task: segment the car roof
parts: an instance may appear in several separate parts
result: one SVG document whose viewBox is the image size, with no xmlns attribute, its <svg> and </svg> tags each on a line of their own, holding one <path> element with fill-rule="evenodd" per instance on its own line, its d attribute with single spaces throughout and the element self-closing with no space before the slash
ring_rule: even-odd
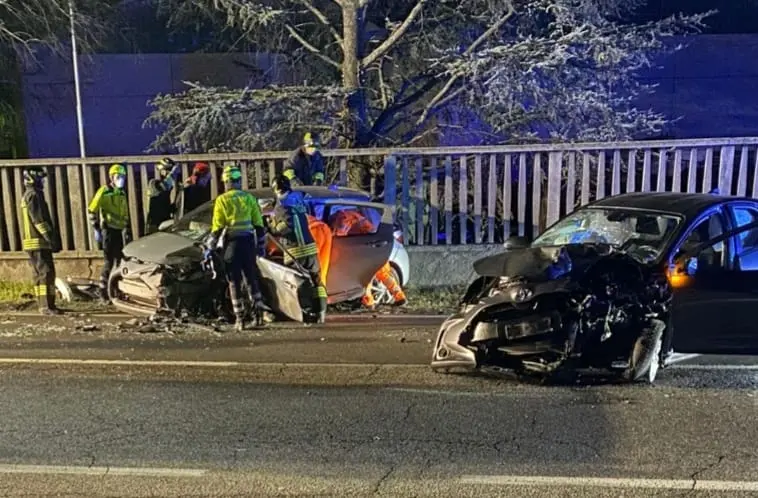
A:
<svg viewBox="0 0 758 498">
<path fill-rule="evenodd" d="M 630 208 L 678 215 L 688 219 L 694 218 L 707 209 L 729 202 L 738 201 L 747 201 L 755 203 L 755 199 L 744 197 L 724 196 L 712 194 L 691 193 L 653 192 L 627 193 L 601 199 L 590 204 L 586 207 L 619 208 Z"/>
<path fill-rule="evenodd" d="M 363 190 L 343 187 L 338 187 L 304 186 L 296 186 L 291 189 L 296 192 L 301 192 L 310 198 L 325 199 L 339 199 L 343 198 L 350 199 L 360 199 L 371 200 L 371 194 Z M 247 191 L 259 199 L 266 199 L 274 197 L 272 190 L 269 188 L 260 188 Z"/>
</svg>

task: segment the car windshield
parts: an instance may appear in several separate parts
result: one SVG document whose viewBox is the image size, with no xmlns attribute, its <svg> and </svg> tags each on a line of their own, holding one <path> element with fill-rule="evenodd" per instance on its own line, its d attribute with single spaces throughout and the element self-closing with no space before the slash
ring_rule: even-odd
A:
<svg viewBox="0 0 758 498">
<path fill-rule="evenodd" d="M 204 240 L 210 232 L 211 226 L 214 202 L 209 202 L 188 213 L 171 226 L 167 231 L 173 233 L 189 238 L 197 242 Z"/>
<path fill-rule="evenodd" d="M 603 243 L 619 248 L 644 262 L 656 260 L 664 248 L 669 237 L 676 229 L 681 221 L 680 217 L 654 212 L 607 208 L 588 208 L 579 210 L 563 219 L 539 236 L 531 245 L 536 246 L 550 246 L 554 245 Z"/>
<path fill-rule="evenodd" d="M 213 201 L 199 207 L 185 215 L 166 231 L 177 234 L 191 239 L 198 242 L 204 240 L 210 232 L 212 220 Z M 275 204 L 275 199 L 271 198 L 259 198 L 258 203 L 264 216 L 270 214 Z M 321 205 L 321 211 L 323 214 L 323 205 Z"/>
</svg>

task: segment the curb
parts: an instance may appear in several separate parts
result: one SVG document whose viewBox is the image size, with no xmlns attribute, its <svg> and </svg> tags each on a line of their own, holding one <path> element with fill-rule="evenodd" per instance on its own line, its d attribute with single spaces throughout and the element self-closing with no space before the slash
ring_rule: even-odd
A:
<svg viewBox="0 0 758 498">
<path fill-rule="evenodd" d="M 363 314 L 331 314 L 327 316 L 327 324 L 335 319 L 343 322 L 352 320 L 359 321 L 384 320 L 428 320 L 443 321 L 448 315 L 407 314 L 383 314 L 379 315 Z M 105 313 L 81 311 L 72 310 L 63 315 L 54 318 L 76 317 L 82 315 L 97 318 L 112 318 L 116 319 L 120 318 L 127 319 L 135 318 L 130 315 L 119 313 Z M 6 312 L 4 316 L 10 318 L 16 317 L 21 318 L 27 317 L 34 318 L 49 318 L 34 312 Z"/>
</svg>

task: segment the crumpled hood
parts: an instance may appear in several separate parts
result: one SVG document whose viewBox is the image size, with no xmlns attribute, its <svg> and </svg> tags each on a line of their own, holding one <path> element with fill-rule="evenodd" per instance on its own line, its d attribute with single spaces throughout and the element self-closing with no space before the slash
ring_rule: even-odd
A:
<svg viewBox="0 0 758 498">
<path fill-rule="evenodd" d="M 581 272 L 593 263 L 606 256 L 612 251 L 611 246 L 606 244 L 567 244 L 569 245 L 517 248 L 477 260 L 473 266 L 476 273 L 485 277 L 521 277 L 531 281 L 545 281 L 572 273 Z"/>
<path fill-rule="evenodd" d="M 181 260 L 198 261 L 202 260 L 202 250 L 190 239 L 176 234 L 165 232 L 158 232 L 136 240 L 125 246 L 123 252 L 125 257 L 131 258 L 135 258 L 143 262 L 147 262 L 161 264 L 177 264 L 183 261 Z"/>
</svg>

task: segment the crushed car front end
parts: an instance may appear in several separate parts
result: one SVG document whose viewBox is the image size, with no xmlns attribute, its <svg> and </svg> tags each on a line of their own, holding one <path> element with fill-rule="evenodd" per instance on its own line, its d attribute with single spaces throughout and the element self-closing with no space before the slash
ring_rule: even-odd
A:
<svg viewBox="0 0 758 498">
<path fill-rule="evenodd" d="M 577 244 L 563 246 L 520 248 L 478 260 L 474 266 L 479 277 L 469 287 L 463 298 L 460 310 L 442 324 L 433 352 L 432 369 L 445 372 L 480 369 L 513 371 L 522 374 L 549 375 L 565 367 L 616 370 L 613 365 L 627 360 L 642 332 L 665 319 L 672 292 L 665 277 L 654 265 L 646 265 L 606 244 Z M 655 329 L 656 342 L 661 331 Z"/>
<path fill-rule="evenodd" d="M 193 241 L 175 234 L 160 232 L 133 242 L 125 247 L 123 260 L 111 273 L 109 281 L 109 295 L 115 307 L 121 311 L 133 315 L 150 315 L 160 310 L 176 310 L 180 308 L 199 311 L 211 305 L 208 298 L 212 295 L 213 275 L 202 266 L 202 250 Z"/>
<path fill-rule="evenodd" d="M 443 371 L 474 370 L 485 364 L 498 364 L 503 367 L 521 368 L 535 356 L 542 356 L 553 349 L 560 355 L 563 350 L 564 316 L 569 309 L 569 300 L 572 281 L 564 277 L 571 269 L 567 254 L 559 249 L 553 248 L 545 253 L 552 262 L 553 279 L 543 281 L 522 276 L 494 276 L 485 274 L 476 279 L 468 288 L 462 299 L 460 310 L 442 324 L 433 353 L 432 368 Z"/>
</svg>

